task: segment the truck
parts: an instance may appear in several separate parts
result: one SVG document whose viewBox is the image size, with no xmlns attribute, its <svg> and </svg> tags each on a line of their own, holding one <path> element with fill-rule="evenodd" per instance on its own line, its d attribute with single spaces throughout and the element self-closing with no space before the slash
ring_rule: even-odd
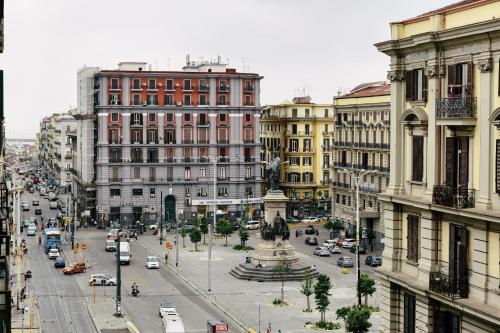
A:
<svg viewBox="0 0 500 333">
<path fill-rule="evenodd" d="M 164 332 L 167 333 L 184 333 L 185 329 L 181 318 L 177 313 L 171 313 L 163 316 L 162 320 L 164 328 Z"/>
<path fill-rule="evenodd" d="M 45 252 L 48 253 L 48 252 L 51 248 L 55 248 L 59 249 L 61 244 L 61 234 L 59 230 L 55 228 L 46 228 L 44 232 L 44 244 Z"/>
<path fill-rule="evenodd" d="M 119 256 L 120 258 L 120 264 L 129 265 L 130 263 L 130 257 L 132 256 L 130 252 L 130 246 L 128 242 L 120 242 Z"/>
</svg>

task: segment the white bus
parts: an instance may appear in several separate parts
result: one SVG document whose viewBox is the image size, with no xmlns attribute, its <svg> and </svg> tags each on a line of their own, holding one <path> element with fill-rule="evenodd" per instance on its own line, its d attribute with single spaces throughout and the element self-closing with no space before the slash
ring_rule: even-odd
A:
<svg viewBox="0 0 500 333">
<path fill-rule="evenodd" d="M 132 256 L 130 252 L 130 247 L 128 242 L 120 242 L 120 248 L 119 250 L 120 264 L 130 265 L 130 257 Z"/>
</svg>

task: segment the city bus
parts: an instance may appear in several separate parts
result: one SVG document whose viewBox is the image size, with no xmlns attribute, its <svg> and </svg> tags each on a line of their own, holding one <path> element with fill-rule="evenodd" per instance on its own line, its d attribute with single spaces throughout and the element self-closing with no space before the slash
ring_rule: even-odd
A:
<svg viewBox="0 0 500 333">
<path fill-rule="evenodd" d="M 45 251 L 48 252 L 50 248 L 58 248 L 59 250 L 61 243 L 61 235 L 60 231 L 54 228 L 49 228 L 44 230 L 44 243 Z"/>
</svg>

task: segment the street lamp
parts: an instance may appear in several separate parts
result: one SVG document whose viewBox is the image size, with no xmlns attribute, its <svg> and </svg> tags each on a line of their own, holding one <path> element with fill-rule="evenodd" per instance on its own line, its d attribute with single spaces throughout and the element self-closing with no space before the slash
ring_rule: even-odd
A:
<svg viewBox="0 0 500 333">
<path fill-rule="evenodd" d="M 351 174 L 351 176 L 354 180 L 354 183 L 356 187 L 356 247 L 357 281 L 357 288 L 358 306 L 361 307 L 361 302 L 360 279 L 360 255 L 359 251 L 360 239 L 360 228 L 359 205 L 359 185 L 361 178 L 369 174 L 373 174 L 378 173 L 378 170 L 372 170 L 366 171 L 368 170 L 363 169 L 356 174 L 351 170 L 343 169 L 342 171 L 345 173 Z"/>
<path fill-rule="evenodd" d="M 180 217 L 184 214 L 184 210 L 182 209 L 180 209 L 179 212 L 179 218 L 177 219 L 176 220 L 176 267 L 178 267 L 179 259 L 179 244 L 178 235 L 179 227 L 179 223 L 178 223 Z"/>
</svg>

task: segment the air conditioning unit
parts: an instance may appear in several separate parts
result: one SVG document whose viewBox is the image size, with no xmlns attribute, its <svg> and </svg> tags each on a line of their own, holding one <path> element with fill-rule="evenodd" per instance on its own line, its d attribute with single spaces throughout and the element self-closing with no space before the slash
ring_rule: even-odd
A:
<svg viewBox="0 0 500 333">
<path fill-rule="evenodd" d="M 182 102 L 177 102 L 176 105 L 178 106 L 182 106 Z"/>
<path fill-rule="evenodd" d="M 164 85 L 162 83 L 158 83 L 158 87 L 162 87 Z"/>
<path fill-rule="evenodd" d="M 148 83 L 144 82 L 143 81 L 142 86 L 146 87 L 148 85 L 146 84 Z"/>
<path fill-rule="evenodd" d="M 142 104 L 143 106 L 147 106 L 147 102 L 145 101 L 143 101 Z"/>
<path fill-rule="evenodd" d="M 179 83 L 175 83 L 176 88 L 177 87 L 180 87 L 180 84 Z"/>
</svg>

